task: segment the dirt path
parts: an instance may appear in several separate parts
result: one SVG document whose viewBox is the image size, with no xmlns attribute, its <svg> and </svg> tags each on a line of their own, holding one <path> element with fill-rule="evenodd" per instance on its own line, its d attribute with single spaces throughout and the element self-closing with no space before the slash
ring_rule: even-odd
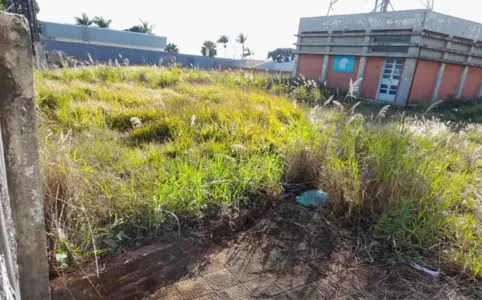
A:
<svg viewBox="0 0 482 300">
<path fill-rule="evenodd" d="M 465 299 L 450 284 L 424 275 L 408 267 L 398 266 L 390 270 L 369 260 L 364 260 L 356 256 L 357 240 L 350 233 L 335 225 L 333 221 L 319 213 L 304 208 L 288 202 L 269 214 L 255 226 L 224 247 L 215 250 L 200 263 L 192 266 L 190 276 L 155 291 L 143 299 L 331 299 Z"/>
<path fill-rule="evenodd" d="M 122 258 L 123 263 L 118 263 L 116 267 L 91 284 L 84 282 L 83 288 L 75 288 L 71 285 L 69 293 L 59 293 L 52 299 L 69 299 L 71 293 L 78 299 L 202 299 L 294 299 L 445 299 L 482 299 L 477 296 L 464 296 L 460 288 L 460 282 L 450 281 L 446 278 L 439 279 L 428 276 L 407 266 L 394 266 L 390 268 L 377 263 L 368 256 L 361 258 L 359 249 L 363 243 L 351 232 L 336 225 L 336 221 L 324 213 L 306 209 L 290 201 L 269 212 L 247 231 L 241 233 L 224 245 L 205 248 L 189 242 L 177 244 L 147 247 Z M 96 286 L 97 291 L 93 294 L 91 286 Z"/>
</svg>

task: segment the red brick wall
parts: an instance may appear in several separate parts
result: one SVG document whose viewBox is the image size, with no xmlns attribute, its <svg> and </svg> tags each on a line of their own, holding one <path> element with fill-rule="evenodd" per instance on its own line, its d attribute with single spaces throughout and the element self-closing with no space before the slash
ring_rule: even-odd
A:
<svg viewBox="0 0 482 300">
<path fill-rule="evenodd" d="M 441 63 L 433 61 L 423 60 L 419 59 L 418 62 L 415 73 L 413 83 L 409 97 L 409 103 L 426 103 L 431 101 L 432 94 L 436 83 L 437 76 L 439 69 Z"/>
<path fill-rule="evenodd" d="M 462 96 L 465 97 L 470 98 L 474 98 L 478 96 L 478 93 L 482 84 L 482 68 L 470 67 L 467 76 L 462 93 Z"/>
<path fill-rule="evenodd" d="M 384 58 L 380 57 L 367 57 L 366 64 L 360 91 L 360 96 L 366 98 L 372 99 L 376 99 L 377 95 L 377 91 L 381 74 L 383 68 L 384 62 Z"/>
<path fill-rule="evenodd" d="M 298 74 L 303 76 L 308 79 L 317 80 L 319 81 L 321 76 L 324 55 L 301 54 L 298 54 Z"/>
<path fill-rule="evenodd" d="M 328 67 L 327 77 L 326 81 L 330 86 L 337 87 L 341 89 L 348 89 L 350 80 L 351 78 L 354 82 L 356 80 L 358 68 L 359 66 L 359 57 L 356 57 L 354 70 L 352 73 L 338 72 L 334 72 L 333 69 L 334 60 L 334 56 L 330 56 Z"/>
<path fill-rule="evenodd" d="M 463 72 L 464 66 L 460 65 L 452 64 L 446 64 L 441 84 L 438 95 L 437 100 L 445 100 L 450 96 L 456 94 L 458 86 L 459 86 L 462 72 Z"/>
</svg>

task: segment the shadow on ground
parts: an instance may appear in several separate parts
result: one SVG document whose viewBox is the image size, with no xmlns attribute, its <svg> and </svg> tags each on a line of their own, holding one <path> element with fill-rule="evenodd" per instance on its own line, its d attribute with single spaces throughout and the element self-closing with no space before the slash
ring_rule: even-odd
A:
<svg viewBox="0 0 482 300">
<path fill-rule="evenodd" d="M 353 232 L 339 225 L 335 219 L 321 210 L 313 210 L 302 207 L 290 200 L 268 211 L 250 228 L 219 244 L 206 242 L 200 243 L 198 238 L 187 239 L 177 243 L 152 245 L 123 256 L 110 266 L 100 277 L 90 276 L 90 282 L 83 276 L 67 279 L 57 278 L 52 286 L 54 299 L 107 299 L 297 299 L 474 299 L 473 289 L 470 296 L 465 296 L 457 279 L 440 279 L 431 277 L 405 266 L 383 266 L 369 255 L 359 255 L 363 246 L 360 237 Z"/>
</svg>

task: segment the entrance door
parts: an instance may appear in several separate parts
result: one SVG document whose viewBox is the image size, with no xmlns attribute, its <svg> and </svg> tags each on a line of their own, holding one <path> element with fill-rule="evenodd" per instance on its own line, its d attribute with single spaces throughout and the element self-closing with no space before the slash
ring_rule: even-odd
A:
<svg viewBox="0 0 482 300">
<path fill-rule="evenodd" d="M 389 58 L 385 60 L 385 62 L 382 74 L 378 91 L 377 100 L 389 101 L 394 102 L 396 98 L 398 88 L 401 77 L 401 72 L 403 64 L 403 59 Z"/>
</svg>

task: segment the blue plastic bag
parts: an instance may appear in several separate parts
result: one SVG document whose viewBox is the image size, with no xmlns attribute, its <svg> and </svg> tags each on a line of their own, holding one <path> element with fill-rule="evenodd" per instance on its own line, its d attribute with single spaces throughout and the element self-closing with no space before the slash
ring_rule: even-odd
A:
<svg viewBox="0 0 482 300">
<path fill-rule="evenodd" d="M 298 203 L 305 207 L 313 207 L 326 206 L 329 202 L 328 196 L 324 191 L 320 190 L 309 190 L 297 197 L 297 203 Z"/>
</svg>

